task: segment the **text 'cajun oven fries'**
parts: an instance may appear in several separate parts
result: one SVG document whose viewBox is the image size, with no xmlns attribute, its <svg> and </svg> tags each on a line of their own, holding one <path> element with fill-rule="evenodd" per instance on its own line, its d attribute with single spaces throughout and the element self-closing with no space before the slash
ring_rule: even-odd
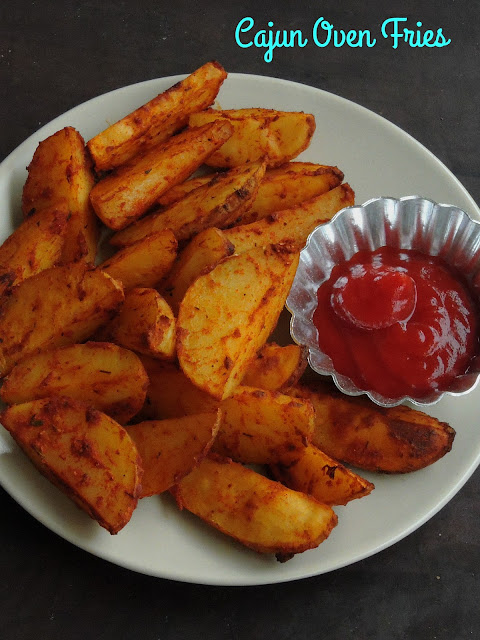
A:
<svg viewBox="0 0 480 640">
<path fill-rule="evenodd" d="M 426 467 L 450 450 L 455 432 L 448 426 L 407 406 L 381 412 L 370 401 L 342 398 L 317 383 L 306 385 L 306 352 L 296 344 L 280 345 L 271 340 L 295 274 L 301 249 L 314 228 L 354 202 L 354 193 L 337 167 L 294 160 L 310 143 L 316 126 L 313 115 L 260 108 L 220 110 L 212 107 L 228 74 L 212 61 L 84 143 L 81 134 L 69 126 L 40 142 L 30 165 L 22 199 L 25 220 L 0 248 L 0 378 L 5 378 L 0 394 L 7 407 L 1 417 L 5 427 L 41 472 L 112 535 L 129 523 L 138 501 L 170 491 L 179 505 L 252 550 L 276 555 L 282 561 L 322 543 L 338 522 L 332 507 L 368 495 L 375 487 L 344 464 L 375 471 L 404 472 Z M 109 244 L 109 254 L 94 257 Z M 97 231 L 102 231 L 102 245 L 98 248 Z M 245 465 L 260 465 L 256 472 Z"/>
</svg>

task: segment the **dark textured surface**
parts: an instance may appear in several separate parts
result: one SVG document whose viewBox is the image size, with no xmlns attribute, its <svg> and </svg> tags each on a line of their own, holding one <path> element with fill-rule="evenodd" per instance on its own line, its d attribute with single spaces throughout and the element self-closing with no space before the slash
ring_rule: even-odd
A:
<svg viewBox="0 0 480 640">
<path fill-rule="evenodd" d="M 396 51 L 385 41 L 370 49 L 308 47 L 276 50 L 272 63 L 266 64 L 259 49 L 240 49 L 234 42 L 234 28 L 240 18 L 251 14 L 259 27 L 271 20 L 280 28 L 308 30 L 318 17 L 325 16 L 338 28 L 369 28 L 375 31 L 393 11 L 371 1 L 354 10 L 351 3 L 316 2 L 173 2 L 93 2 L 4 0 L 0 7 L 1 159 L 44 123 L 81 102 L 112 89 L 151 78 L 190 72 L 208 59 L 218 59 L 229 71 L 270 75 L 306 83 L 348 98 L 386 117 L 424 144 L 452 170 L 478 203 L 480 199 L 480 133 L 478 111 L 480 93 L 479 10 L 476 2 L 448 0 L 442 3 L 410 1 L 395 3 L 395 14 L 435 29 L 441 26 L 453 44 L 441 49 L 399 47 Z M 367 560 L 325 576 L 277 586 L 242 588 L 225 588 L 184 585 L 138 575 L 95 558 L 65 542 L 26 514 L 6 493 L 0 490 L 1 525 L 0 530 L 0 639 L 5 640 L 44 639 L 52 640 L 141 638 L 147 640 L 179 640 L 195 638 L 317 638 L 471 640 L 480 637 L 480 498 L 479 471 L 441 512 L 405 540 Z"/>
</svg>

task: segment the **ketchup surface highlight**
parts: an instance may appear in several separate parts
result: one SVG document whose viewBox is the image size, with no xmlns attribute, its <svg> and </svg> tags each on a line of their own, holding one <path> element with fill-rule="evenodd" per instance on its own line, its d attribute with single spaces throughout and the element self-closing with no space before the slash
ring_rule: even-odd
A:
<svg viewBox="0 0 480 640">
<path fill-rule="evenodd" d="M 435 390 L 446 390 L 454 378 L 465 373 L 478 348 L 477 325 L 477 309 L 464 280 L 439 258 L 428 256 L 417 251 L 382 247 L 373 252 L 359 252 L 348 261 L 333 268 L 330 278 L 320 286 L 317 293 L 318 303 L 313 319 L 318 331 L 320 349 L 331 358 L 337 372 L 350 378 L 360 389 L 377 392 L 390 399 L 406 396 L 420 399 Z"/>
</svg>

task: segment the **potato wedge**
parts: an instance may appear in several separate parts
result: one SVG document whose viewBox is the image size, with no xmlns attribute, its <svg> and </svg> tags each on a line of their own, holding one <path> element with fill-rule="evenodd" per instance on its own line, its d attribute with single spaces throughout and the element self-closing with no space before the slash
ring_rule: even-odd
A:
<svg viewBox="0 0 480 640">
<path fill-rule="evenodd" d="M 87 142 L 87 146 L 94 161 L 96 170 L 103 171 L 112 169 L 128 161 L 135 156 L 163 141 L 186 125 L 190 114 L 205 109 L 213 103 L 227 74 L 220 64 L 213 61 L 205 64 L 187 77 L 106 129 Z"/>
<path fill-rule="evenodd" d="M 169 228 L 147 236 L 127 247 L 119 251 L 100 265 L 101 269 L 117 280 L 121 282 L 125 291 L 138 287 L 155 287 L 170 271 L 177 255 L 177 242 L 173 233 Z"/>
<path fill-rule="evenodd" d="M 175 352 L 176 324 L 174 315 L 165 299 L 153 288 L 135 288 L 126 293 L 124 303 L 117 317 L 100 333 L 100 337 L 106 338 L 136 352 L 157 358 L 173 359 Z"/>
<path fill-rule="evenodd" d="M 310 403 L 291 403 L 285 395 L 261 389 L 254 389 L 242 386 L 235 389 L 230 397 L 219 401 L 194 385 L 178 367 L 176 363 L 159 361 L 142 356 L 141 358 L 148 375 L 149 383 L 146 402 L 140 414 L 142 420 L 157 420 L 214 411 L 219 407 L 222 411 L 220 431 L 214 446 L 216 451 L 242 462 L 256 462 L 262 465 L 274 460 L 288 460 L 299 456 L 298 452 L 312 436 L 313 412 Z"/>
<path fill-rule="evenodd" d="M 148 377 L 140 360 L 133 352 L 110 343 L 87 342 L 44 352 L 25 358 L 15 366 L 4 381 L 0 394 L 3 401 L 8 404 L 18 404 L 51 396 L 67 396 L 84 402 L 108 415 L 121 424 L 128 422 L 142 407 L 145 401 L 148 384 Z"/>
<path fill-rule="evenodd" d="M 232 257 L 220 263 L 210 272 L 197 278 L 188 290 L 180 305 L 177 323 L 177 354 L 182 369 L 195 385 L 219 399 L 226 398 L 241 381 L 250 361 L 265 342 L 276 324 L 292 282 L 298 263 L 299 254 L 284 251 L 282 247 L 271 246 L 265 249 L 261 248 Z"/>
<path fill-rule="evenodd" d="M 180 508 L 185 508 L 212 526 L 259 553 L 275 553 L 282 560 L 294 554 L 316 547 L 326 539 L 337 523 L 337 516 L 331 508 L 302 493 L 293 491 L 231 460 L 214 457 L 207 457 L 171 490 Z"/>
<path fill-rule="evenodd" d="M 25 219 L 0 247 L 0 296 L 8 291 L 11 287 L 32 276 L 48 268 L 55 266 L 61 261 L 67 228 L 67 221 L 69 214 L 66 199 L 46 209 L 35 213 Z"/>
<path fill-rule="evenodd" d="M 203 459 L 210 449 L 218 430 L 220 415 L 217 411 L 213 413 L 204 413 L 166 420 L 145 421 L 128 427 L 128 432 L 136 446 L 142 461 L 143 473 L 141 498 L 162 493 L 170 488 L 192 470 Z"/>
<path fill-rule="evenodd" d="M 219 173 L 217 172 L 211 172 L 200 176 L 191 177 L 187 180 L 172 187 L 157 200 L 157 204 L 163 207 L 167 207 L 173 203 L 177 202 L 190 193 L 190 192 L 199 187 L 207 184 L 218 177 Z"/>
<path fill-rule="evenodd" d="M 272 342 L 264 345 L 257 353 L 255 358 L 251 361 L 242 381 L 242 385 L 257 387 L 261 389 L 275 391 L 282 391 L 296 384 L 307 367 L 307 357 L 306 350 L 298 345 L 294 344 L 282 346 Z"/>
<path fill-rule="evenodd" d="M 287 464 L 300 457 L 306 445 L 313 435 L 314 423 L 314 409 L 309 401 L 303 402 L 299 399 L 272 391 L 267 391 L 252 387 L 238 386 L 231 395 L 220 403 L 222 415 L 219 431 L 212 450 L 216 453 L 246 464 L 270 464 L 279 462 Z"/>
<path fill-rule="evenodd" d="M 268 169 L 261 183 L 256 197 L 249 212 L 243 216 L 242 224 L 248 223 L 266 216 L 273 212 L 290 208 L 340 185 L 344 177 L 343 173 L 336 167 L 303 162 L 294 161 L 285 163 L 278 167 Z M 218 173 L 211 173 L 195 177 L 173 187 L 157 200 L 158 204 L 162 206 L 168 206 L 181 199 L 194 189 L 206 184 L 216 177 Z"/>
<path fill-rule="evenodd" d="M 279 464 L 271 465 L 270 469 L 275 479 L 292 489 L 311 495 L 323 504 L 332 505 L 344 505 L 351 501 L 368 495 L 375 488 L 372 483 L 358 475 L 327 455 L 322 451 L 310 443 L 304 448 L 299 457 L 289 464 Z"/>
<path fill-rule="evenodd" d="M 156 359 L 141 355 L 141 360 L 147 372 L 149 382 L 146 401 L 140 415 L 142 420 L 175 418 L 199 413 L 216 411 L 220 403 L 207 393 L 193 384 L 180 369 L 177 363 L 163 360 Z"/>
<path fill-rule="evenodd" d="M 451 449 L 456 432 L 447 424 L 417 410 L 404 406 L 381 408 L 364 398 L 356 397 L 348 397 L 335 393 L 329 394 L 316 390 L 314 384 L 298 386 L 292 391 L 293 396 L 311 400 L 315 409 L 315 431 L 311 442 L 333 458 L 364 470 L 398 473 L 410 472 L 426 467 L 439 459 Z"/>
<path fill-rule="evenodd" d="M 231 256 L 234 252 L 234 247 L 217 228 L 211 227 L 201 232 L 192 239 L 179 255 L 177 260 L 167 278 L 161 285 L 161 291 L 170 305 L 174 313 L 178 314 L 179 305 L 189 287 L 197 277 L 210 271 L 223 259 Z"/>
<path fill-rule="evenodd" d="M 208 157 L 206 164 L 212 167 L 227 168 L 261 160 L 265 160 L 268 166 L 277 166 L 294 158 L 307 148 L 315 130 L 315 120 L 313 115 L 300 112 L 286 112 L 267 109 L 252 109 L 222 110 L 209 109 L 191 115 L 189 121 L 190 126 L 200 126 L 209 122 L 228 121 L 234 126 L 234 133 L 226 143 Z"/>
<path fill-rule="evenodd" d="M 84 341 L 115 314 L 123 300 L 124 296 L 122 286 L 107 274 L 81 262 L 45 270 L 17 285 L 5 300 L 0 310 L 0 377 L 4 377 L 21 359 L 39 352 Z"/>
<path fill-rule="evenodd" d="M 327 166 L 304 162 L 288 162 L 277 168 L 269 169 L 266 173 L 261 183 L 256 197 L 250 210 L 243 216 L 241 224 L 247 224 L 263 218 L 275 212 L 295 207 L 340 185 L 344 177 L 342 172 L 336 167 Z"/>
<path fill-rule="evenodd" d="M 126 246 L 138 240 L 155 231 L 171 229 L 179 242 L 188 240 L 193 236 L 211 226 L 222 228 L 241 221 L 244 213 L 249 207 L 255 196 L 265 171 L 265 165 L 261 162 L 238 167 L 222 174 L 207 184 L 192 191 L 181 200 L 167 208 L 147 215 L 141 220 L 118 232 L 111 238 L 110 243 L 114 246 Z"/>
<path fill-rule="evenodd" d="M 300 250 L 304 246 L 309 234 L 320 224 L 325 222 L 332 218 L 339 210 L 354 204 L 354 193 L 349 184 L 345 183 L 296 207 L 273 213 L 272 215 L 252 223 L 224 230 L 225 237 L 234 245 L 236 254 L 250 250 L 255 247 L 268 245 L 270 243 L 289 243 L 292 249 Z"/>
<path fill-rule="evenodd" d="M 184 180 L 198 168 L 210 154 L 229 138 L 233 130 L 232 126 L 227 122 L 209 123 L 202 127 L 188 129 L 149 150 L 118 169 L 95 185 L 90 194 L 90 200 L 95 211 L 106 226 L 114 230 L 123 229 L 147 212 L 159 197 L 172 186 Z"/>
<path fill-rule="evenodd" d="M 68 263 L 83 259 L 90 263 L 94 263 L 97 249 L 98 233 L 98 222 L 90 204 L 89 195 L 94 183 L 94 178 L 90 160 L 86 152 L 83 137 L 72 127 L 66 127 L 40 142 L 28 167 L 28 176 L 23 189 L 22 209 L 26 217 L 37 211 L 56 205 L 65 199 L 70 213 L 63 252 L 63 263 Z"/>
<path fill-rule="evenodd" d="M 118 533 L 129 521 L 137 503 L 141 485 L 142 470 L 136 448 L 124 428 L 109 417 L 85 404 L 70 398 L 57 397 L 38 400 L 10 407 L 0 415 L 0 420 L 29 458 L 42 473 L 91 517 L 112 534 Z"/>
</svg>

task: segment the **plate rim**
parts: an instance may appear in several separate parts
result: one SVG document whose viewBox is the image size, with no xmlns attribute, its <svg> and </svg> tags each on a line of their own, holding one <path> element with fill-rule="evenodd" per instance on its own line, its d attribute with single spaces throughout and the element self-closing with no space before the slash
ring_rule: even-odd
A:
<svg viewBox="0 0 480 640">
<path fill-rule="evenodd" d="M 118 559 L 77 540 L 75 534 L 67 530 L 61 531 L 49 520 L 48 513 L 40 513 L 22 496 L 18 497 L 0 468 L 0 485 L 24 510 L 54 533 L 75 546 L 103 560 L 139 573 L 159 578 L 195 584 L 230 586 L 248 586 L 284 583 L 321 575 L 349 566 L 379 553 L 405 538 L 423 525 L 444 507 L 460 490 L 471 477 L 480 463 L 480 442 L 476 456 L 438 502 L 396 535 L 388 537 L 382 544 L 362 553 L 357 554 L 324 570 L 312 569 L 308 572 L 299 571 L 297 575 L 280 575 L 272 569 L 271 576 L 260 580 L 256 574 L 251 580 L 236 580 L 234 575 L 230 581 L 221 576 L 217 578 L 209 576 L 202 579 L 197 576 L 186 576 L 184 572 L 149 570 L 145 567 L 141 568 L 129 559 Z M 480 220 L 480 209 L 466 188 L 447 166 L 425 146 L 396 124 L 366 107 L 334 93 L 304 83 L 266 75 L 231 72 L 225 82 L 229 79 L 246 81 L 267 82 L 277 85 L 299 87 L 326 100 L 340 103 L 345 107 L 359 111 L 362 115 L 378 121 L 382 126 L 386 126 L 414 145 L 441 169 L 446 172 L 456 187 L 470 203 L 476 217 Z M 10 167 L 17 157 L 21 158 L 27 148 L 50 133 L 58 120 L 62 120 L 74 111 L 74 118 L 84 110 L 103 100 L 111 100 L 118 94 L 157 85 L 168 86 L 186 77 L 188 73 L 149 79 L 113 89 L 105 93 L 93 97 L 56 116 L 25 139 L 3 159 L 0 165 L 0 184 L 10 175 L 12 168 L 19 169 L 18 162 L 15 167 Z M 12 437 L 6 432 L 1 435 Z"/>
</svg>

